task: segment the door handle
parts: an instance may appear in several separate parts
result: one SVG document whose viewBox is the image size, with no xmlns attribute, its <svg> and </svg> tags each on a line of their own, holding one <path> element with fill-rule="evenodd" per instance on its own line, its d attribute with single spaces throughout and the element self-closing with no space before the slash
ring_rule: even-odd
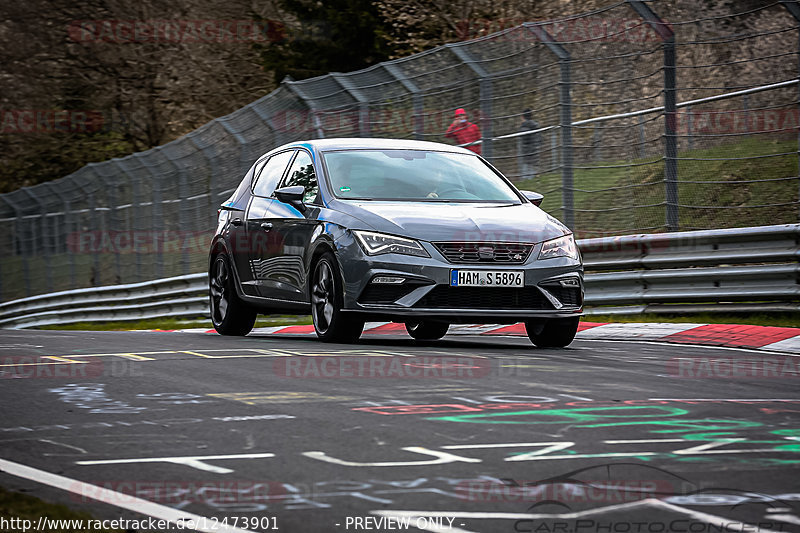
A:
<svg viewBox="0 0 800 533">
<path fill-rule="evenodd" d="M 270 231 L 272 229 L 273 225 L 272 223 L 268 222 L 262 222 L 260 225 L 261 228 L 266 231 Z"/>
<path fill-rule="evenodd" d="M 233 226 L 242 226 L 243 223 L 241 219 L 239 218 L 234 218 L 231 222 Z"/>
</svg>

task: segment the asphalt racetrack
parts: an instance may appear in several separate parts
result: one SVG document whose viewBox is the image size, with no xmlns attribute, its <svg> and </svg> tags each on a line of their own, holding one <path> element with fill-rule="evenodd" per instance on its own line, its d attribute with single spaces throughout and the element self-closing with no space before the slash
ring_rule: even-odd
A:
<svg viewBox="0 0 800 533">
<path fill-rule="evenodd" d="M 228 338 L 202 333 L 5 331 L 0 333 L 0 459 L 0 485 L 106 518 L 162 517 L 187 530 L 321 532 L 378 531 L 589 533 L 691 533 L 800 531 L 800 357 L 738 349 L 635 342 L 576 340 L 568 349 L 535 349 L 526 338 L 461 336 L 420 344 L 403 335 L 370 336 L 353 345 L 325 345 L 308 336 L 275 335 Z"/>
</svg>

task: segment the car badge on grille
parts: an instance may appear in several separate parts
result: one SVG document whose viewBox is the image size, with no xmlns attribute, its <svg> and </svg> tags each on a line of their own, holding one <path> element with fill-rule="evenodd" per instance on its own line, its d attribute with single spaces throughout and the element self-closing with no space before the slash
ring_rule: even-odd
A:
<svg viewBox="0 0 800 533">
<path fill-rule="evenodd" d="M 494 248 L 490 246 L 480 246 L 478 249 L 478 254 L 480 258 L 486 260 L 490 259 L 494 259 L 495 254 L 494 253 Z"/>
<path fill-rule="evenodd" d="M 518 253 L 513 256 L 513 260 L 517 261 L 521 261 L 522 259 L 522 255 Z"/>
</svg>

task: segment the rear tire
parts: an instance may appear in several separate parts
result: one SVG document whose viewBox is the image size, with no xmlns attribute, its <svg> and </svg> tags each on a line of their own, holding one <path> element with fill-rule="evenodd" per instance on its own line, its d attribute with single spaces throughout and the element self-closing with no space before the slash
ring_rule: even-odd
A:
<svg viewBox="0 0 800 533">
<path fill-rule="evenodd" d="M 351 343 L 357 341 L 363 331 L 365 322 L 342 311 L 343 305 L 343 296 L 342 279 L 334 256 L 327 251 L 319 259 L 314 266 L 310 294 L 313 322 L 317 336 L 323 342 Z"/>
<path fill-rule="evenodd" d="M 234 283 L 234 277 L 225 253 L 221 253 L 215 256 L 209 275 L 209 295 L 212 323 L 216 331 L 221 335 L 236 336 L 245 336 L 253 329 L 257 316 L 257 312 L 238 297 Z"/>
<path fill-rule="evenodd" d="M 540 348 L 553 347 L 565 347 L 571 343 L 577 333 L 580 317 L 571 317 L 567 318 L 547 319 L 543 321 L 531 319 L 525 321 L 526 330 L 529 338 L 533 344 Z"/>
<path fill-rule="evenodd" d="M 406 322 L 405 325 L 407 331 L 410 336 L 417 340 L 437 340 L 445 336 L 449 328 L 449 324 L 445 322 L 431 321 L 421 321 L 417 322 Z"/>
</svg>

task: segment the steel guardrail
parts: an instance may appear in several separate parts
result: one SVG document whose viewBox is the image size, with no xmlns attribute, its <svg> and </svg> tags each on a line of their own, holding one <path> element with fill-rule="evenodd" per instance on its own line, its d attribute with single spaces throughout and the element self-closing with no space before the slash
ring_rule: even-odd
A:
<svg viewBox="0 0 800 533">
<path fill-rule="evenodd" d="M 586 314 L 686 313 L 724 311 L 737 312 L 800 311 L 800 223 L 746 228 L 634 235 L 585 239 L 577 241 L 585 260 Z M 0 304 L 0 328 L 21 328 L 80 322 L 137 320 L 162 317 L 209 317 L 207 272 L 131 284 L 79 289 L 29 297 Z"/>
</svg>

